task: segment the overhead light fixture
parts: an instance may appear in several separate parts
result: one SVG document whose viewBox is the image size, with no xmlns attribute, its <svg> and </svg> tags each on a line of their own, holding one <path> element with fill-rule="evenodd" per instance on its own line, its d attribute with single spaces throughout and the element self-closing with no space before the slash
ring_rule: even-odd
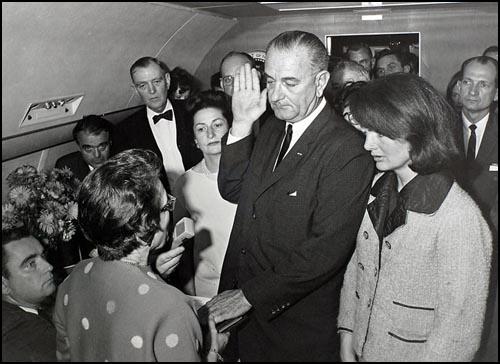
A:
<svg viewBox="0 0 500 364">
<path fill-rule="evenodd" d="M 361 21 L 368 21 L 383 20 L 383 15 L 381 14 L 373 14 L 371 15 L 362 15 L 361 19 L 363 20 Z"/>
<path fill-rule="evenodd" d="M 371 2 L 351 3 L 354 5 L 346 5 L 347 3 L 327 3 L 323 6 L 319 5 L 322 3 L 290 2 L 260 2 L 260 4 L 268 6 L 281 12 L 302 11 L 327 10 L 369 9 L 380 8 L 378 9 L 387 8 L 395 8 L 413 6 L 427 6 L 449 4 L 458 4 L 461 2 L 384 2 Z M 318 6 L 312 6 L 309 4 L 318 4 Z M 306 6 L 299 6 L 302 4 Z M 294 7 L 288 7 L 294 5 Z M 326 5 L 331 4 L 333 5 Z"/>
</svg>

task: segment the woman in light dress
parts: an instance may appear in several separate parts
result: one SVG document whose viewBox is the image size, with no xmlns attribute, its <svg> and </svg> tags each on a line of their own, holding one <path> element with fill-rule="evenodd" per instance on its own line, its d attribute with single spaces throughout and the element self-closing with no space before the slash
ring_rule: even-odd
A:
<svg viewBox="0 0 500 364">
<path fill-rule="evenodd" d="M 177 203 L 174 213 L 174 222 L 178 222 L 182 217 L 190 217 L 194 222 L 195 237 L 193 241 L 185 243 L 186 250 L 180 263 L 179 270 L 184 282 L 183 288 L 186 293 L 191 295 L 211 298 L 217 294 L 222 265 L 233 223 L 237 205 L 224 200 L 219 193 L 217 183 L 217 177 L 221 155 L 221 138 L 228 132 L 232 118 L 228 101 L 224 92 L 208 90 L 193 96 L 188 102 L 187 108 L 192 121 L 196 145 L 202 152 L 204 157 L 201 162 L 186 172 L 177 181 L 174 192 L 177 199 Z"/>
</svg>

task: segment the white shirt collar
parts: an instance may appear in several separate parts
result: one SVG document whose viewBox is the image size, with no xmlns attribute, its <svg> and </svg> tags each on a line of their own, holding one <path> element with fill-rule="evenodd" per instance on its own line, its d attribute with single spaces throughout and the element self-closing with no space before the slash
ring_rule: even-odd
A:
<svg viewBox="0 0 500 364">
<path fill-rule="evenodd" d="M 481 127 L 485 127 L 487 121 L 489 117 L 490 113 L 489 113 L 484 116 L 484 117 L 474 124 L 479 128 Z M 470 122 L 466 115 L 462 112 L 462 119 L 464 124 L 464 128 L 470 128 L 468 127 L 474 123 L 471 122 Z"/>
<path fill-rule="evenodd" d="M 323 97 L 316 109 L 310 114 L 302 120 L 292 123 L 286 121 L 285 130 L 290 125 L 292 125 L 292 129 L 293 131 L 291 143 L 289 149 L 290 149 L 300 137 L 316 118 L 326 105 L 326 101 L 324 97 Z"/>
<path fill-rule="evenodd" d="M 476 123 L 471 123 L 463 112 L 462 113 L 463 127 L 463 131 L 465 150 L 467 150 L 468 142 L 471 132 L 469 126 L 473 124 L 476 125 L 475 133 L 476 135 L 476 157 L 478 153 L 486 127 L 489 118 L 490 112 L 486 115 Z"/>
<path fill-rule="evenodd" d="M 19 305 L 17 306 L 26 312 L 32 313 L 38 315 L 38 310 L 34 308 L 24 307 L 26 306 L 24 306 Z"/>
<path fill-rule="evenodd" d="M 164 113 L 165 112 L 170 109 L 173 109 L 172 105 L 169 99 L 167 97 L 167 102 L 163 111 L 159 113 L 150 109 L 149 107 L 146 107 L 148 120 L 152 123 L 153 116 Z"/>
</svg>

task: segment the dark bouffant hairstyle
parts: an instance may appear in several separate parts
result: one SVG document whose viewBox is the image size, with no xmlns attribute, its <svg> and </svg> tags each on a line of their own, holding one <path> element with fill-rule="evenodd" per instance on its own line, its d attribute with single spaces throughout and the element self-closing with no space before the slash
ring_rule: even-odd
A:
<svg viewBox="0 0 500 364">
<path fill-rule="evenodd" d="M 159 176 L 162 163 L 155 153 L 149 150 L 137 149 L 131 149 L 122 152 L 109 159 L 102 165 L 88 174 L 82 183 L 78 195 L 78 221 L 86 238 L 96 244 L 100 257 L 104 260 L 118 260 L 126 256 L 141 245 L 139 239 L 150 244 L 154 235 L 160 228 L 160 218 L 161 200 Z"/>
<path fill-rule="evenodd" d="M 231 106 L 229 102 L 229 99 L 223 91 L 207 90 L 195 94 L 191 97 L 188 100 L 186 107 L 189 117 L 191 128 L 193 125 L 194 115 L 199 111 L 203 109 L 211 107 L 216 108 L 220 110 L 230 126 L 232 125 L 232 117 Z"/>
<path fill-rule="evenodd" d="M 459 123 L 457 114 L 442 95 L 428 82 L 416 75 L 404 73 L 397 73 L 371 81 L 351 94 L 348 99 L 350 110 L 355 121 L 362 127 L 393 139 L 402 139 L 408 141 L 410 145 L 411 170 L 423 175 L 432 173 L 447 169 L 456 163 L 460 156 L 457 144 L 457 137 L 456 128 Z"/>
</svg>

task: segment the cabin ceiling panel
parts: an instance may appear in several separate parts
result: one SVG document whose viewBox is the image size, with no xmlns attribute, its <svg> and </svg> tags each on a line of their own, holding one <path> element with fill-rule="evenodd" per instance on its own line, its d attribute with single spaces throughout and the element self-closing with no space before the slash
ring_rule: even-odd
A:
<svg viewBox="0 0 500 364">
<path fill-rule="evenodd" d="M 198 68 L 196 74 L 207 86 L 211 80 L 206 76 L 218 71 L 220 61 L 228 51 L 234 50 L 246 52 L 266 48 L 268 42 L 283 31 L 294 30 L 304 30 L 315 34 L 324 42 L 326 35 L 400 32 L 421 32 L 422 75 L 426 78 L 439 90 L 444 91 L 449 80 L 465 59 L 480 54 L 488 46 L 498 44 L 498 3 L 483 3 L 456 4 L 445 6 L 434 6 L 432 10 L 403 8 L 384 12 L 383 21 L 361 21 L 362 13 L 346 12 L 335 14 L 299 14 L 275 17 L 255 17 L 242 19 L 214 45 Z"/>
<path fill-rule="evenodd" d="M 169 7 L 164 4 L 133 2 L 111 3 L 56 2 L 50 3 L 2 3 L 2 137 L 11 136 L 76 120 L 87 114 L 101 114 L 137 105 L 140 101 L 132 96 L 133 92 L 130 86 L 129 67 L 138 58 L 146 55 L 155 56 L 171 64 L 185 64 L 188 71 L 194 71 L 212 45 L 234 24 L 234 20 L 198 14 L 177 8 Z M 19 128 L 19 123 L 29 103 L 78 93 L 86 94 L 76 115 L 71 117 L 34 126 Z M 185 28 L 180 30 L 191 18 L 192 20 Z M 204 39 L 196 39 L 201 33 Z"/>
</svg>

